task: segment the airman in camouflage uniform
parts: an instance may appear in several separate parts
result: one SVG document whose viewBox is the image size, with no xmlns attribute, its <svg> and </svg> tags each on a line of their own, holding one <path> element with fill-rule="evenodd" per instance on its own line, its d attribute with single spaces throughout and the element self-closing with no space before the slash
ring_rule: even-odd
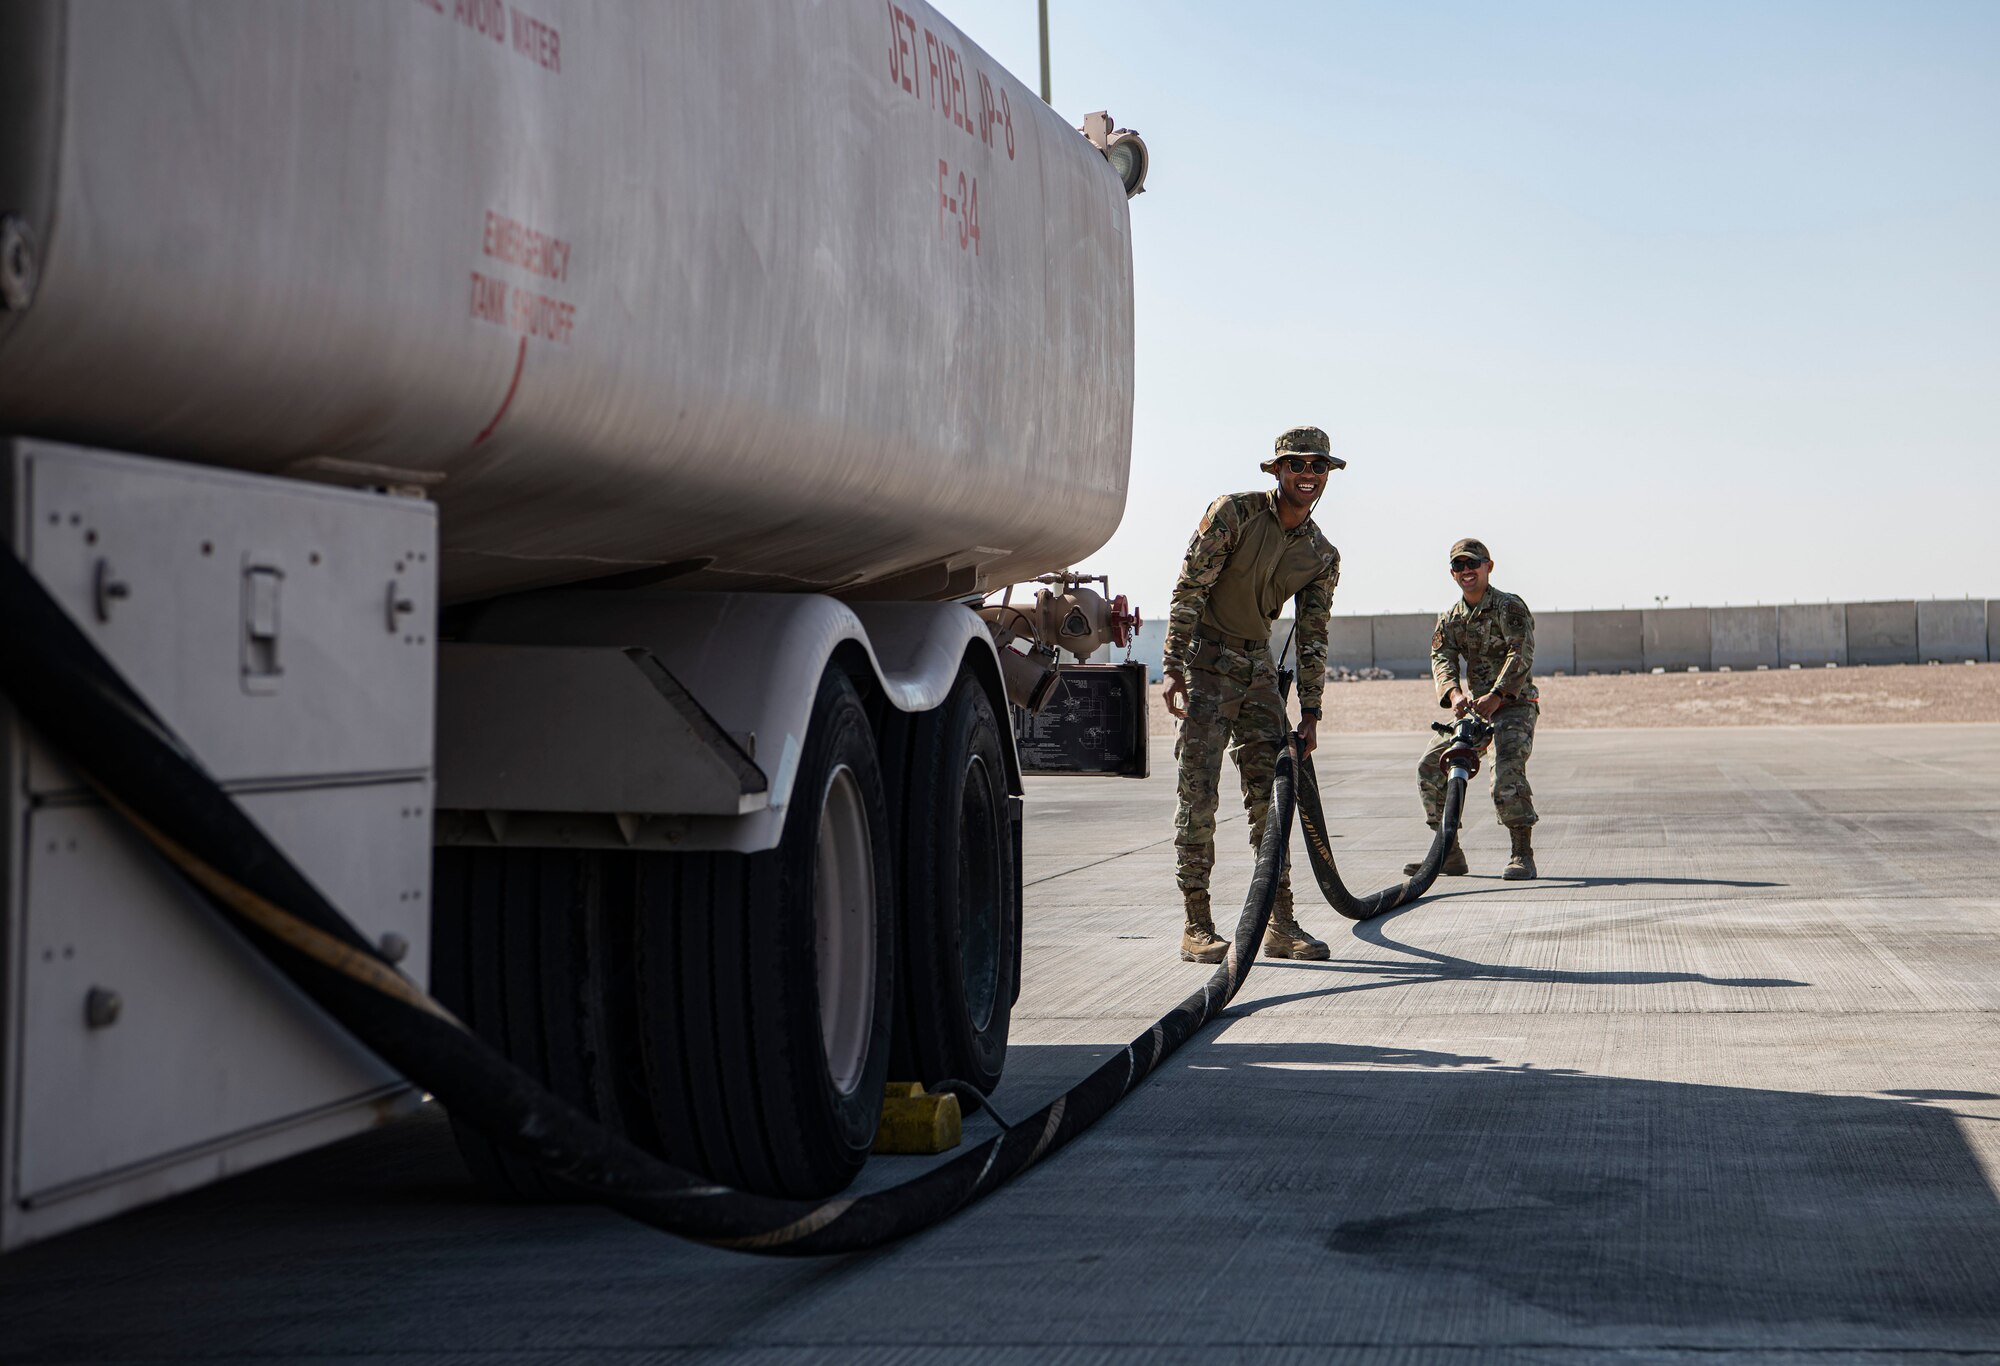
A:
<svg viewBox="0 0 2000 1366">
<path fill-rule="evenodd" d="M 1456 715 L 1475 710 L 1494 725 L 1492 795 L 1500 823 L 1509 829 L 1513 850 L 1502 877 L 1514 881 L 1537 877 L 1529 833 L 1538 819 L 1526 770 L 1539 709 L 1539 695 L 1531 676 L 1534 642 L 1534 618 L 1522 598 L 1489 585 L 1492 557 L 1482 542 L 1467 537 L 1451 548 L 1451 573 L 1463 596 L 1438 617 L 1432 644 L 1433 678 L 1441 707 L 1452 707 Z M 1438 760 L 1452 741 L 1446 737 L 1429 748 L 1419 765 L 1419 788 L 1430 827 L 1439 826 L 1448 782 Z M 1470 866 L 1456 840 L 1441 870 L 1448 875 L 1463 875 Z"/>
<path fill-rule="evenodd" d="M 1253 849 L 1260 843 L 1270 805 L 1274 770 L 1288 728 L 1270 648 L 1270 628 L 1287 602 L 1296 599 L 1298 690 L 1303 720 L 1299 730 L 1309 752 L 1315 741 L 1326 667 L 1328 621 L 1341 558 L 1309 516 L 1331 470 L 1345 467 L 1321 429 L 1300 426 L 1277 437 L 1274 457 L 1261 467 L 1280 481 L 1273 490 L 1226 495 L 1212 503 L 1192 540 L 1172 598 L 1165 649 L 1166 700 L 1172 714 L 1185 717 L 1177 747 L 1179 782 L 1176 828 L 1177 879 L 1187 905 L 1181 955 L 1186 961 L 1217 962 L 1227 955 L 1228 942 L 1216 935 L 1209 895 L 1221 759 L 1226 746 L 1239 770 Z M 1263 949 L 1272 958 L 1326 959 L 1329 949 L 1297 924 L 1287 870 L 1281 879 Z"/>
</svg>

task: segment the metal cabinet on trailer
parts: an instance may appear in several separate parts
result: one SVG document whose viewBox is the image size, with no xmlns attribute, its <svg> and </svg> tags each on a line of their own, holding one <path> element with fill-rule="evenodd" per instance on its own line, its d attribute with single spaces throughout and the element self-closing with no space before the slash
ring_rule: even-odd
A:
<svg viewBox="0 0 2000 1366">
<path fill-rule="evenodd" d="M 384 942 L 419 983 L 428 975 L 436 511 L 420 500 L 201 468 L 35 441 L 0 441 L 0 522 L 11 546 L 117 668 L 265 830 L 365 932 Z M 12 1247 L 377 1123 L 416 1102 L 408 1086 L 346 1037 L 217 920 L 60 757 L 49 750 L 0 702 L 0 879 L 5 933 L 0 942 L 0 1248 Z"/>
</svg>

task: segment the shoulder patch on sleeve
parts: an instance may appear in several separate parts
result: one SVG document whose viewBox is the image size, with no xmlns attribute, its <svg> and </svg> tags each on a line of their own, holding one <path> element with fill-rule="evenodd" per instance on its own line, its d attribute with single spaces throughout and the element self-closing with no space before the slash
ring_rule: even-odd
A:
<svg viewBox="0 0 2000 1366">
<path fill-rule="evenodd" d="M 1200 532 L 1205 533 L 1219 525 L 1225 528 L 1240 526 L 1244 519 L 1243 499 L 1247 495 L 1237 494 L 1226 494 L 1218 497 L 1212 502 L 1200 525 Z"/>
<path fill-rule="evenodd" d="M 1314 530 L 1314 538 L 1319 552 L 1323 560 L 1332 566 L 1337 568 L 1341 561 L 1340 553 L 1320 529 L 1315 525 Z"/>
</svg>

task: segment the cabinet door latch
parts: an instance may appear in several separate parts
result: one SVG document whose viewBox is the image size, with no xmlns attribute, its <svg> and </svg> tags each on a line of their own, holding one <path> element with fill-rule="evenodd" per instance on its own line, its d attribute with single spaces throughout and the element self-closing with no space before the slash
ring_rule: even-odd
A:
<svg viewBox="0 0 2000 1366">
<path fill-rule="evenodd" d="M 275 691 L 283 672 L 280 652 L 282 567 L 246 558 L 243 577 L 242 608 L 242 679 L 245 692 L 262 693 Z"/>
</svg>

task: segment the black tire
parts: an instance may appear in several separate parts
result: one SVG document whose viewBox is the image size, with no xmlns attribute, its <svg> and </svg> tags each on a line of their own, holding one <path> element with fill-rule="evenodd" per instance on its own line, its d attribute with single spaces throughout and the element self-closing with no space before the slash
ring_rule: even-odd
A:
<svg viewBox="0 0 2000 1366">
<path fill-rule="evenodd" d="M 757 1193 L 805 1198 L 828 1195 L 851 1183 L 873 1144 L 889 1062 L 895 959 L 894 862 L 874 737 L 854 687 L 835 669 L 820 681 L 779 848 L 754 855 L 645 856 L 638 862 L 632 1016 L 652 1123 L 632 1137 L 672 1161 Z M 833 845 L 863 850 L 873 904 L 848 906 L 832 920 L 854 934 L 824 933 L 816 901 L 822 881 L 834 885 L 821 849 L 822 826 L 839 824 L 842 811 L 866 825 Z M 822 1010 L 822 947 L 837 940 L 848 948 L 844 969 L 834 973 L 847 987 Z"/>
<path fill-rule="evenodd" d="M 631 1099 L 619 1096 L 615 1007 L 625 952 L 616 904 L 629 894 L 629 859 L 623 855 L 569 850 L 439 848 L 434 857 L 432 980 L 434 994 L 479 1036 L 555 1092 L 607 1126 L 620 1129 Z M 481 1185 L 502 1198 L 542 1201 L 568 1198 L 561 1184 L 453 1119 L 454 1136 L 469 1168 Z"/>
<path fill-rule="evenodd" d="M 989 699 L 975 677 L 965 673 L 941 707 L 912 719 L 898 806 L 903 844 L 901 999 L 893 1075 L 930 1084 L 953 1077 L 990 1094 L 1003 1073 L 1016 981 L 1016 862 L 1000 728 Z"/>
<path fill-rule="evenodd" d="M 479 1035 L 561 1096 L 646 1149 L 717 1180 L 762 1194 L 810 1198 L 831 1194 L 851 1182 L 872 1147 L 890 1055 L 896 940 L 894 860 L 875 740 L 852 684 L 835 670 L 820 682 L 779 847 L 759 854 L 447 848 L 436 851 L 432 975 L 437 996 Z M 837 1078 L 822 1028 L 817 920 L 820 824 L 835 775 L 847 774 L 844 800 L 861 821 L 874 904 L 849 908 L 869 922 L 863 976 L 871 979 L 836 1022 L 848 1041 Z M 495 1194 L 527 1201 L 568 1199 L 564 1186 L 453 1121 L 460 1149 L 476 1179 Z"/>
</svg>

